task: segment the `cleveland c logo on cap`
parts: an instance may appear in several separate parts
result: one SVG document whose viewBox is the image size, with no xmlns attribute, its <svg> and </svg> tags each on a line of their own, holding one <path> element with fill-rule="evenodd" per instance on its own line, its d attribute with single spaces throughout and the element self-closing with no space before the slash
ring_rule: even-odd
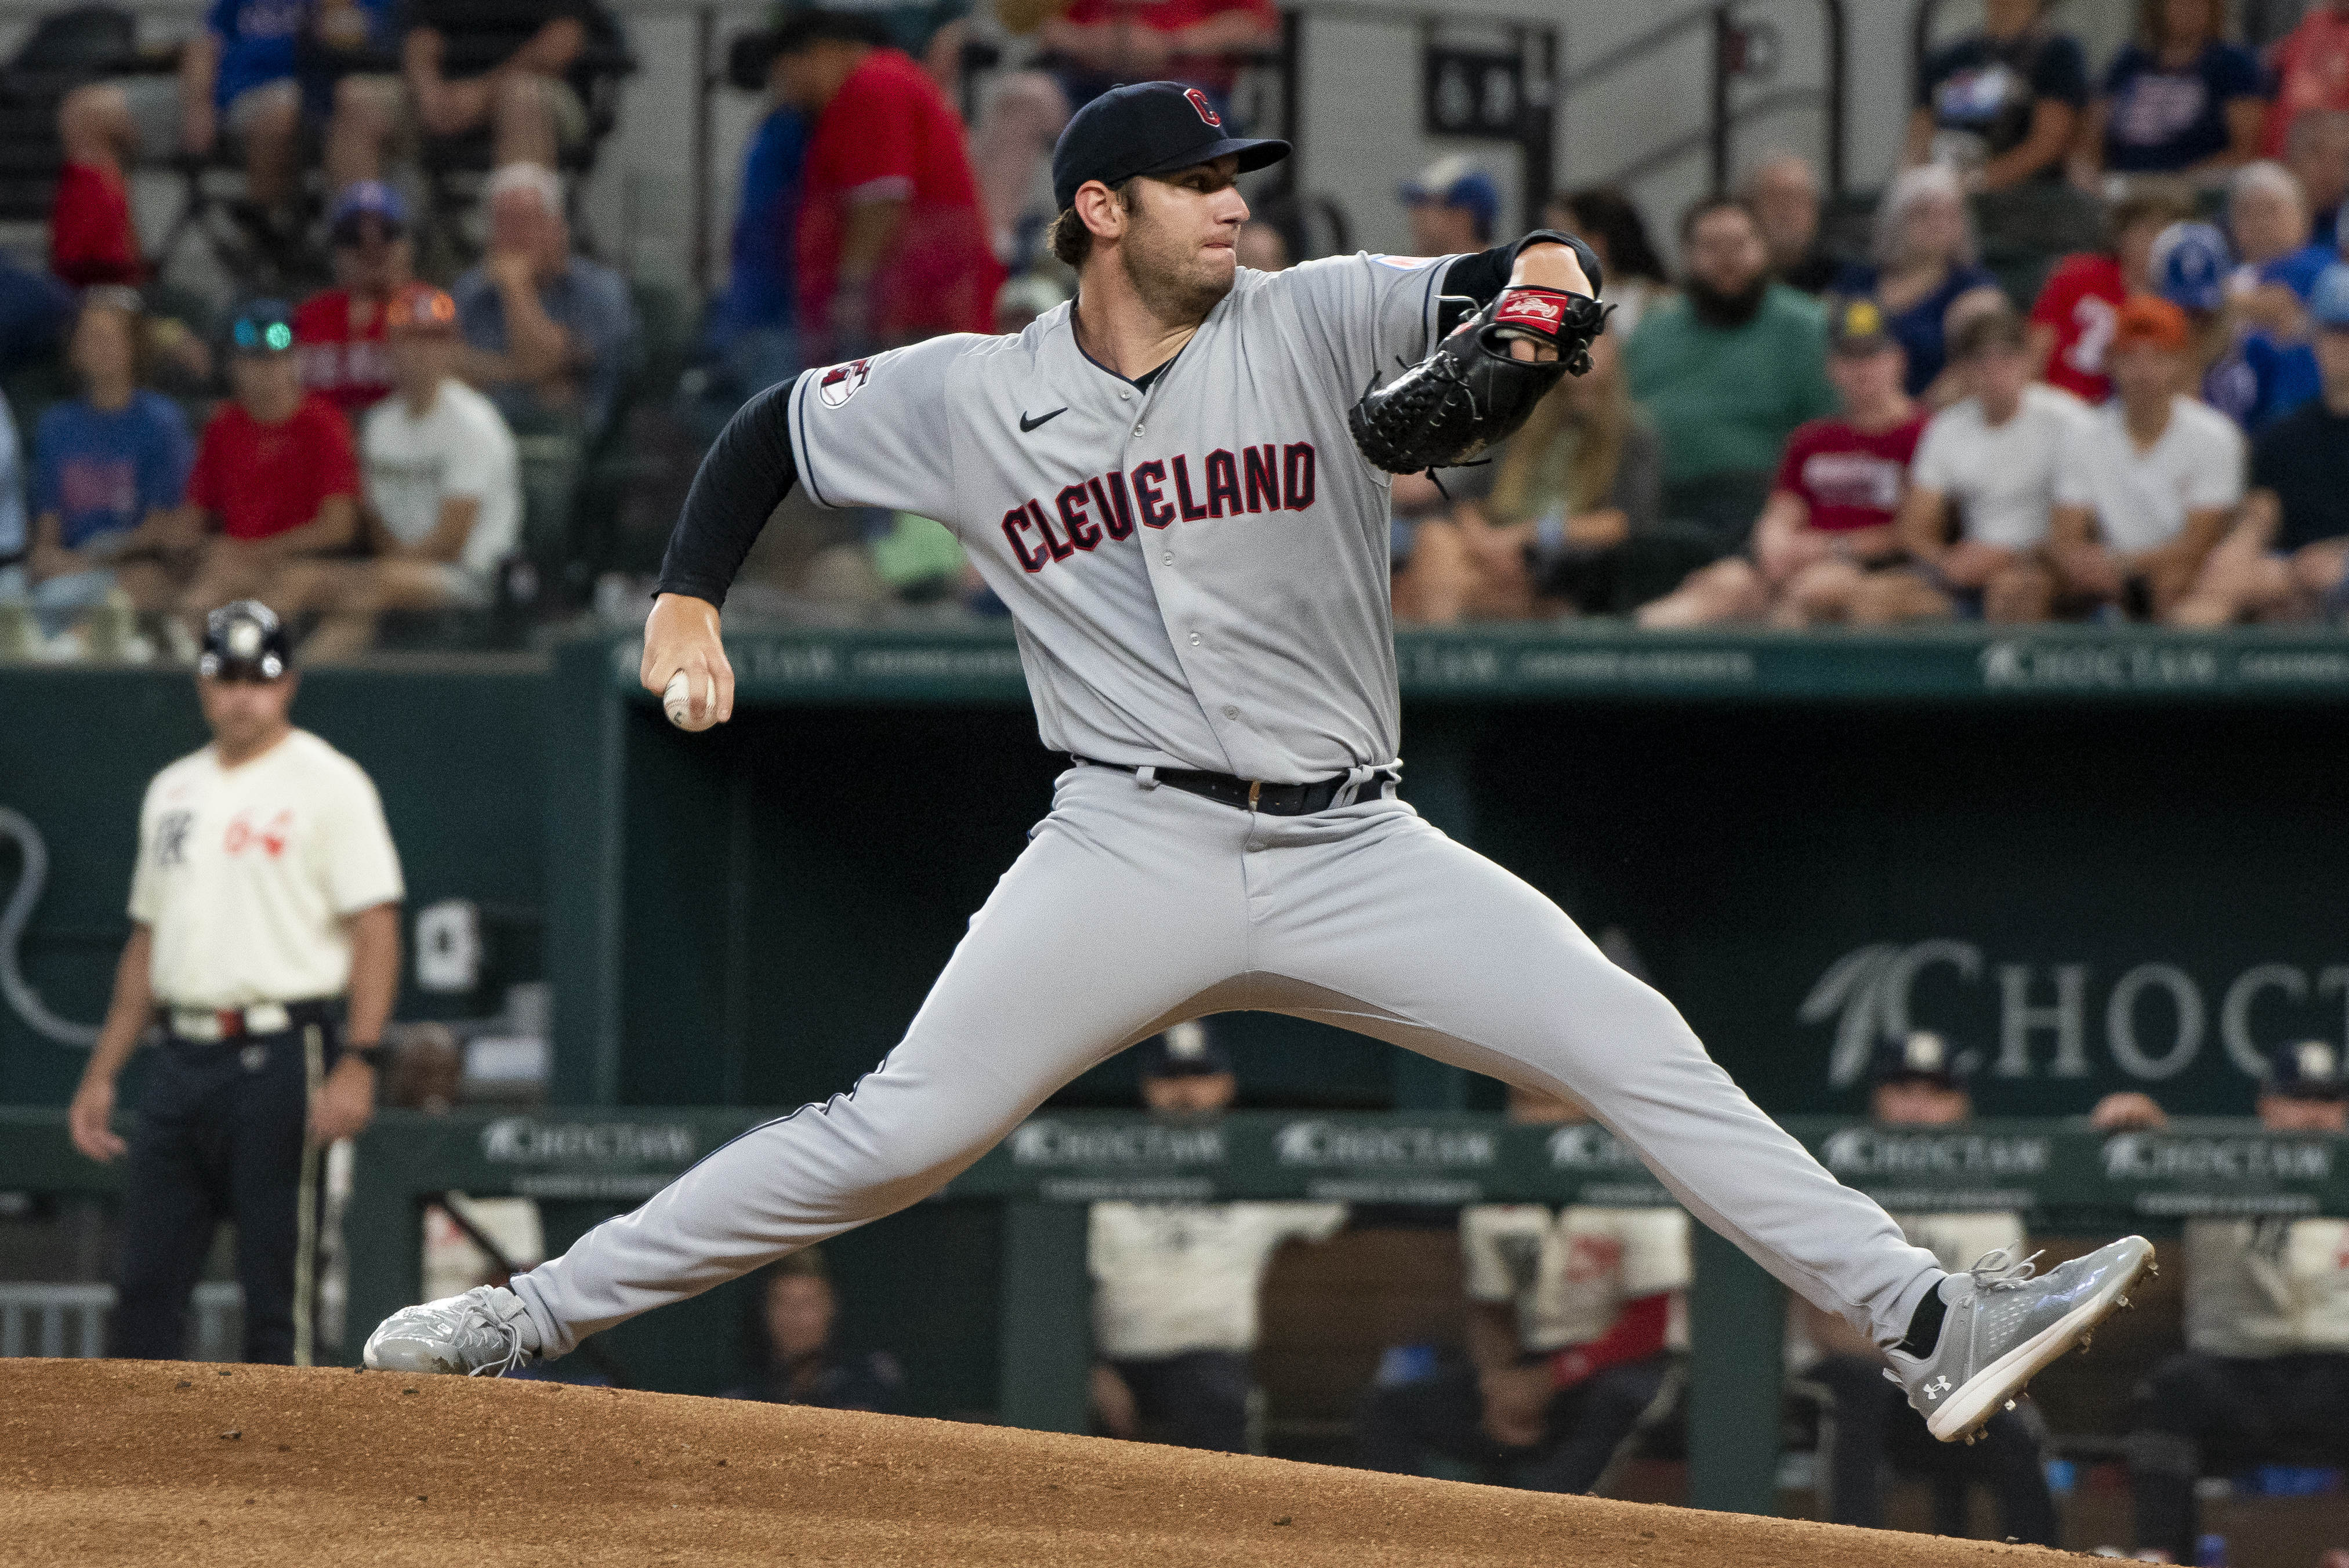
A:
<svg viewBox="0 0 2349 1568">
<path fill-rule="evenodd" d="M 1184 95 L 1206 124 L 1215 128 L 1221 128 L 1221 121 L 1204 92 L 1197 88 L 1187 88 Z"/>
</svg>

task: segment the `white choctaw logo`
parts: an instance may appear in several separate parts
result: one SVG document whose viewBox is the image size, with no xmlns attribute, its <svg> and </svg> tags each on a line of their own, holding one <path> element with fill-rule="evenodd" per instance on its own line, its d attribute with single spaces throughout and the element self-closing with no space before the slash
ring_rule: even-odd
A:
<svg viewBox="0 0 2349 1568">
<path fill-rule="evenodd" d="M 1929 1399 L 1937 1399 L 1944 1394 L 1951 1390 L 1952 1385 L 1946 1377 L 1940 1377 L 1928 1382 L 1923 1387 L 1923 1391 Z"/>
<path fill-rule="evenodd" d="M 1907 945 L 1881 942 L 1858 948 L 1837 961 L 1822 975 L 1798 1010 L 1799 1022 L 1815 1025 L 1836 1017 L 1837 1025 L 1830 1068 L 1830 1083 L 1838 1088 L 1858 1080 L 1878 1039 L 1904 1040 L 1911 1031 L 1909 993 L 1918 972 L 1934 964 L 1950 964 L 1968 982 L 1980 976 L 1982 954 L 1975 944 L 1940 938 Z"/>
</svg>

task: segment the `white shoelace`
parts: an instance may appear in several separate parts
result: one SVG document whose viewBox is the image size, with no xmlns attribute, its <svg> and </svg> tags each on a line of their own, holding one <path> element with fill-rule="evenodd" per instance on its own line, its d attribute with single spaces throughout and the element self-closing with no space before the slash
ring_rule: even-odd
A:
<svg viewBox="0 0 2349 1568">
<path fill-rule="evenodd" d="M 2019 1288 L 2030 1282 L 2036 1274 L 2035 1259 L 2044 1254 L 2044 1248 L 2018 1260 L 2012 1259 L 2009 1249 L 2000 1248 L 1984 1254 L 1968 1270 L 1979 1290 L 2008 1290 Z"/>
<path fill-rule="evenodd" d="M 424 1309 L 425 1316 L 438 1327 L 446 1328 L 453 1340 L 471 1326 L 471 1320 L 478 1316 L 482 1326 L 501 1336 L 507 1349 L 504 1357 L 470 1370 L 468 1377 L 501 1376 L 523 1364 L 525 1358 L 519 1328 L 514 1324 L 498 1318 L 470 1296 L 457 1298 L 457 1304 L 448 1306 L 431 1306 Z"/>
</svg>

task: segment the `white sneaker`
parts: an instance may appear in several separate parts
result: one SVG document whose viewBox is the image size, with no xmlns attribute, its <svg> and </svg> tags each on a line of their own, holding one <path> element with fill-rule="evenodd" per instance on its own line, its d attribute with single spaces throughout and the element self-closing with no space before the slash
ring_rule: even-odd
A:
<svg viewBox="0 0 2349 1568">
<path fill-rule="evenodd" d="M 367 1368 L 423 1374 L 502 1375 L 532 1363 L 535 1358 L 535 1333 L 522 1300 L 509 1289 L 482 1285 L 460 1295 L 404 1308 L 386 1319 L 368 1337 L 362 1356 Z"/>
<path fill-rule="evenodd" d="M 1887 1377 L 1901 1385 L 1936 1439 L 1944 1441 L 1970 1440 L 2000 1408 L 2009 1407 L 2032 1377 L 2087 1336 L 2116 1306 L 2127 1305 L 2126 1291 L 2153 1267 L 2154 1249 L 2143 1237 L 2128 1236 L 2037 1276 L 2033 1258 L 2012 1262 L 2003 1249 L 1986 1254 L 1969 1272 L 1947 1275 L 1938 1287 L 1947 1313 L 1934 1352 L 1921 1358 L 1891 1349 Z"/>
</svg>

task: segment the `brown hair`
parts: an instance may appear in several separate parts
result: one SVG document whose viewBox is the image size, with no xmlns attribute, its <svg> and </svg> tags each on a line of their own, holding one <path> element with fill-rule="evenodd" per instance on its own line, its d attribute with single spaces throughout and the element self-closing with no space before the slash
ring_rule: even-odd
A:
<svg viewBox="0 0 2349 1568">
<path fill-rule="evenodd" d="M 2026 328 L 2023 318 L 2010 304 L 2002 304 L 1971 315 L 1959 327 L 1951 346 L 1950 357 L 1954 363 L 1971 360 L 1993 346 L 2021 351 L 2026 345 Z"/>
<path fill-rule="evenodd" d="M 1568 518 L 1605 508 L 1613 490 L 1633 415 L 1619 363 L 1591 372 L 1604 376 L 1597 405 L 1586 414 L 1576 408 L 1569 383 L 1562 381 L 1538 402 L 1524 427 L 1507 442 L 1495 481 L 1490 509 L 1497 521 L 1524 521 L 1545 510 L 1547 498 L 1537 493 L 1549 449 L 1560 439 L 1573 438 L 1575 446 L 1568 459 L 1563 503 Z"/>
<path fill-rule="evenodd" d="M 2166 0 L 2138 0 L 2137 10 L 2136 40 L 2141 48 L 2158 54 L 2165 45 Z M 2209 6 L 2206 44 L 2224 38 L 2228 25 L 2228 0 L 2205 0 Z"/>
<path fill-rule="evenodd" d="M 1060 212 L 1047 232 L 1047 237 L 1051 253 L 1066 265 L 1079 269 L 1091 253 L 1093 237 L 1072 204 Z M 1133 180 L 1130 179 L 1110 188 L 1123 208 L 1130 212 L 1133 207 Z"/>
</svg>

